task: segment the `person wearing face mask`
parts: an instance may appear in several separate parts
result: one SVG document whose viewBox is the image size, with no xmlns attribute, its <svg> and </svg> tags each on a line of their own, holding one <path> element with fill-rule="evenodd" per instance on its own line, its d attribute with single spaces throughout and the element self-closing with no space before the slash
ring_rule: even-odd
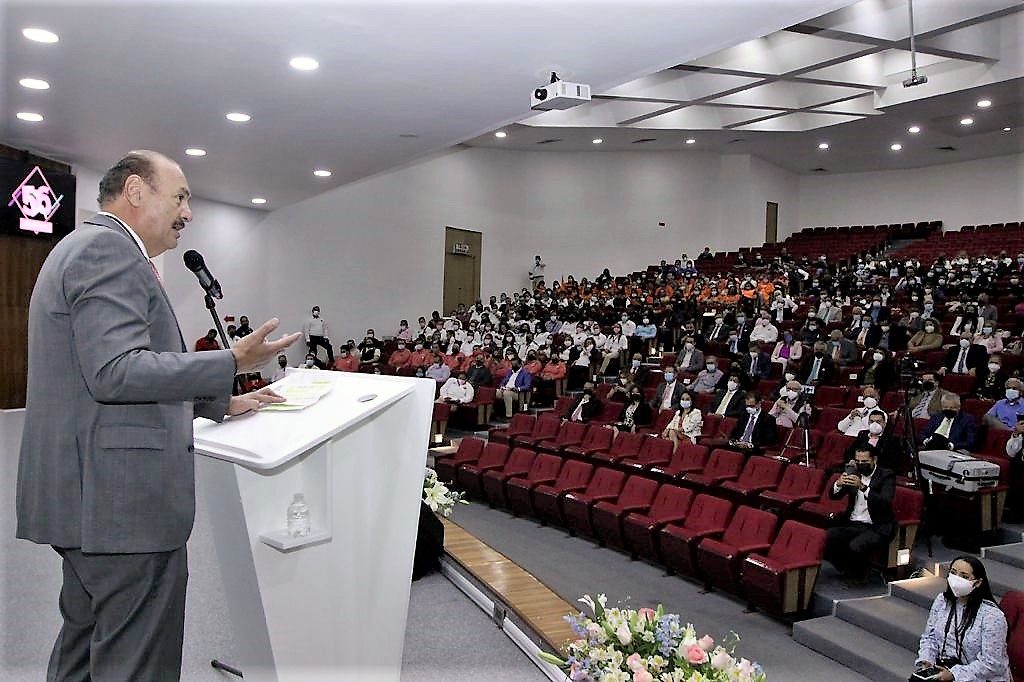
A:
<svg viewBox="0 0 1024 682">
<path fill-rule="evenodd" d="M 827 352 L 834 364 L 841 368 L 849 366 L 856 361 L 859 356 L 857 348 L 853 342 L 843 336 L 841 331 L 837 329 L 833 329 L 829 335 L 829 340 L 827 343 Z"/>
<path fill-rule="evenodd" d="M 777 427 L 794 428 L 798 422 L 801 411 L 805 403 L 802 392 L 802 386 L 795 380 L 789 380 L 780 391 L 780 396 L 769 411 L 769 415 L 775 417 Z"/>
<path fill-rule="evenodd" d="M 827 531 L 824 558 L 835 566 L 847 584 L 864 584 L 869 566 L 869 558 L 872 552 L 888 545 L 896 529 L 893 507 L 895 476 L 892 470 L 878 466 L 875 449 L 868 444 L 857 449 L 853 458 L 847 465 L 847 472 L 840 476 L 829 491 L 829 496 L 835 500 L 846 498 L 847 502 L 840 524 Z"/>
<path fill-rule="evenodd" d="M 873 386 L 881 393 L 886 392 L 898 384 L 898 374 L 895 366 L 890 357 L 889 353 L 883 349 L 877 348 L 870 348 L 866 351 L 863 365 L 859 373 L 858 386 Z"/>
<path fill-rule="evenodd" d="M 433 354 L 430 349 L 425 348 L 422 341 L 417 341 L 415 344 L 409 360 L 409 366 L 416 368 L 424 368 L 430 365 L 433 359 Z"/>
<path fill-rule="evenodd" d="M 521 360 L 517 357 L 513 357 L 510 367 L 501 377 L 496 393 L 496 398 L 504 402 L 506 418 L 511 418 L 517 408 L 526 411 L 529 391 L 531 391 L 533 376 L 523 368 Z"/>
<path fill-rule="evenodd" d="M 824 328 L 824 324 L 814 317 L 809 317 L 806 322 L 805 326 L 798 332 L 798 337 L 803 344 L 812 346 L 818 341 L 825 338 Z"/>
<path fill-rule="evenodd" d="M 814 343 L 812 354 L 805 356 L 797 377 L 802 385 L 815 385 L 828 383 L 835 373 L 835 365 L 827 353 L 827 345 L 822 341 L 818 341 Z"/>
<path fill-rule="evenodd" d="M 701 436 L 703 418 L 700 411 L 694 404 L 693 395 L 688 392 L 684 392 L 680 399 L 679 407 L 662 433 L 660 437 L 672 440 L 673 446 L 677 446 L 682 438 L 687 438 L 691 443 L 696 444 Z"/>
<path fill-rule="evenodd" d="M 973 337 L 973 343 L 984 348 L 989 355 L 997 354 L 1003 352 L 1003 342 L 1001 337 L 995 333 L 994 322 L 986 321 L 979 332 Z"/>
<path fill-rule="evenodd" d="M 729 375 L 724 388 L 718 391 L 708 406 L 709 413 L 727 417 L 738 418 L 743 415 L 745 406 L 741 378 L 735 375 Z"/>
<path fill-rule="evenodd" d="M 972 343 L 973 335 L 968 332 L 961 332 L 958 344 L 951 347 L 947 351 L 943 367 L 938 370 L 939 376 L 944 376 L 948 373 L 961 374 L 968 374 L 972 376 L 977 376 L 987 371 L 987 354 L 983 347 Z"/>
<path fill-rule="evenodd" d="M 1004 396 L 994 404 L 984 416 L 984 422 L 989 428 L 1001 430 L 1015 429 L 1018 417 L 1024 414 L 1024 402 L 1021 398 L 1021 393 L 1024 386 L 1019 378 L 1011 377 L 1004 382 Z"/>
<path fill-rule="evenodd" d="M 789 368 L 795 369 L 800 366 L 803 350 L 802 345 L 794 336 L 790 331 L 786 331 L 780 340 L 776 343 L 771 356 L 771 361 L 782 365 L 784 369 Z"/>
<path fill-rule="evenodd" d="M 687 373 L 694 374 L 699 372 L 705 367 L 705 357 L 702 351 L 697 348 L 694 336 L 688 336 L 684 338 L 682 349 L 677 357 L 676 366 L 677 373 Z"/>
<path fill-rule="evenodd" d="M 919 388 L 911 393 L 910 404 L 911 415 L 915 419 L 927 419 L 941 412 L 941 401 L 944 396 L 951 393 L 938 386 L 936 375 L 932 372 L 927 371 L 921 374 L 921 383 Z"/>
<path fill-rule="evenodd" d="M 619 367 L 623 367 L 623 361 L 628 352 L 629 339 L 623 332 L 622 327 L 619 323 L 615 323 L 612 327 L 612 333 L 606 337 L 603 347 L 600 350 L 602 358 L 598 374 L 607 375 L 612 362 L 618 363 Z"/>
<path fill-rule="evenodd" d="M 288 360 L 286 355 L 282 354 L 277 357 L 278 366 L 272 374 L 271 383 L 279 381 L 286 376 L 288 368 Z"/>
<path fill-rule="evenodd" d="M 323 366 L 318 359 L 316 355 L 309 353 L 305 356 L 303 363 L 297 367 L 301 369 L 307 369 L 318 370 L 323 369 Z"/>
<path fill-rule="evenodd" d="M 921 330 L 913 335 L 908 343 L 907 350 L 913 353 L 922 353 L 931 350 L 941 348 L 943 343 L 943 334 L 941 325 L 937 319 L 926 316 Z"/>
<path fill-rule="evenodd" d="M 942 411 L 934 416 L 927 422 L 918 435 L 918 439 L 924 449 L 947 449 L 971 451 L 975 444 L 977 427 L 973 416 L 961 410 L 961 399 L 955 394 L 949 393 L 941 399 Z"/>
<path fill-rule="evenodd" d="M 596 348 L 593 338 L 587 337 L 582 345 L 574 345 L 570 350 L 568 361 L 569 370 L 568 385 L 569 390 L 577 390 L 585 383 L 591 380 L 594 368 L 601 360 L 600 352 Z"/>
<path fill-rule="evenodd" d="M 642 392 L 639 387 L 634 386 L 630 389 L 626 400 L 614 426 L 618 430 L 623 430 L 635 433 L 637 427 L 646 427 L 653 423 L 654 414 L 649 405 L 644 401 Z"/>
<path fill-rule="evenodd" d="M 848 436 L 856 436 L 863 430 L 868 429 L 868 414 L 877 408 L 879 403 L 879 391 L 872 386 L 867 386 L 862 389 L 859 400 L 860 406 L 853 409 L 847 416 L 840 420 L 837 426 L 838 430 Z"/>
<path fill-rule="evenodd" d="M 399 324 L 399 328 L 395 334 L 395 339 L 407 342 L 411 342 L 413 338 L 412 330 L 409 327 L 408 320 L 402 319 Z"/>
<path fill-rule="evenodd" d="M 491 371 L 487 365 L 485 356 L 482 352 L 473 356 L 473 360 L 467 372 L 467 380 L 472 384 L 475 389 L 482 385 L 487 385 L 491 383 L 492 379 Z"/>
<path fill-rule="evenodd" d="M 865 446 L 871 446 L 874 450 L 880 464 L 885 468 L 904 471 L 910 468 L 905 466 L 900 467 L 896 466 L 901 462 L 903 450 L 900 440 L 887 431 L 888 416 L 882 409 L 875 409 L 868 412 L 867 419 L 867 428 L 857 434 L 854 441 L 848 449 L 846 455 L 848 459 L 853 459 L 858 448 Z"/>
<path fill-rule="evenodd" d="M 333 364 L 334 360 L 333 349 L 328 338 L 329 332 L 327 323 L 320 316 L 320 309 L 318 305 L 311 308 L 311 317 L 303 324 L 302 331 L 309 352 L 315 355 L 319 347 L 325 348 L 328 356 L 328 366 Z"/>
<path fill-rule="evenodd" d="M 723 342 L 729 337 L 729 333 L 733 328 L 725 323 L 723 316 L 717 315 L 706 331 L 705 336 L 708 342 L 719 343 Z"/>
<path fill-rule="evenodd" d="M 686 388 L 682 382 L 678 380 L 671 368 L 664 372 L 663 379 L 658 385 L 650 402 L 650 407 L 655 414 L 661 410 L 666 409 L 670 409 L 675 410 L 679 409 L 679 401 Z"/>
<path fill-rule="evenodd" d="M 761 396 L 756 392 L 749 392 L 744 396 L 745 414 L 741 413 L 729 436 L 729 446 L 748 455 L 756 455 L 761 453 L 764 447 L 771 445 L 776 441 L 777 431 L 774 418 L 761 408 Z"/>
<path fill-rule="evenodd" d="M 772 365 L 771 360 L 771 355 L 756 343 L 751 343 L 748 352 L 740 357 L 740 365 L 748 384 L 755 385 L 760 379 L 766 379 L 770 378 Z"/>
<path fill-rule="evenodd" d="M 412 352 L 407 347 L 406 342 L 399 342 L 395 351 L 392 352 L 387 361 L 387 365 L 396 371 L 405 367 L 409 366 L 410 360 L 412 356 Z"/>
<path fill-rule="evenodd" d="M 601 413 L 602 407 L 601 402 L 594 393 L 594 385 L 588 382 L 584 385 L 582 393 L 580 396 L 569 410 L 567 420 L 570 421 L 587 423 Z"/>
<path fill-rule="evenodd" d="M 930 670 L 931 675 L 927 679 L 948 682 L 955 680 L 972 680 L 991 682 L 1007 682 L 1013 679 L 1009 667 L 1007 648 L 1007 621 L 1004 613 L 995 602 L 983 563 L 974 556 L 964 555 L 955 559 L 950 566 L 946 589 L 936 597 L 931 607 L 926 625 L 920 639 L 915 669 L 919 671 Z"/>
<path fill-rule="evenodd" d="M 718 365 L 718 359 L 713 356 L 707 356 L 705 362 L 705 367 L 697 375 L 691 387 L 692 390 L 701 393 L 714 393 L 726 375 Z"/>
<path fill-rule="evenodd" d="M 337 371 L 348 372 L 357 372 L 359 368 L 359 359 L 352 351 L 348 345 L 339 346 L 333 369 Z"/>
<path fill-rule="evenodd" d="M 634 333 L 635 344 L 634 348 L 645 355 L 650 353 L 652 344 L 658 333 L 658 329 L 649 315 L 645 314 Z"/>
<path fill-rule="evenodd" d="M 775 344 L 779 337 L 779 329 L 772 324 L 766 311 L 757 321 L 753 329 L 750 334 L 749 339 L 751 342 Z"/>
</svg>

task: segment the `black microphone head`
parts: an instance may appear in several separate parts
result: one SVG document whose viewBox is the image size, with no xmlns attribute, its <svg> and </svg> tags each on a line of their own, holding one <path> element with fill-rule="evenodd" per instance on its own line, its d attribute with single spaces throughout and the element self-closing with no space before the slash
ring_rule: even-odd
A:
<svg viewBox="0 0 1024 682">
<path fill-rule="evenodd" d="M 196 272 L 203 268 L 205 265 L 203 257 L 196 250 L 188 250 L 183 255 L 183 259 L 184 263 L 189 270 Z"/>
</svg>

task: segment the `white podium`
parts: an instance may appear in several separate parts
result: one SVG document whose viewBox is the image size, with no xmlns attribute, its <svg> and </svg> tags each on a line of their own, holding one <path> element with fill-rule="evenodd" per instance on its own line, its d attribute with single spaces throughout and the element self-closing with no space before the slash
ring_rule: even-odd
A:
<svg viewBox="0 0 1024 682">
<path fill-rule="evenodd" d="M 199 418 L 195 424 L 195 450 L 206 457 L 197 458 L 197 480 L 210 500 L 212 529 L 241 660 L 224 662 L 241 667 L 247 681 L 309 681 L 322 680 L 397 681 L 400 674 L 414 551 L 434 389 L 433 380 L 295 370 L 333 383 L 330 392 L 314 405 L 297 412 L 261 412 L 216 423 Z M 297 492 L 305 493 L 313 530 L 307 538 L 290 538 L 285 531 L 287 507 Z"/>
</svg>

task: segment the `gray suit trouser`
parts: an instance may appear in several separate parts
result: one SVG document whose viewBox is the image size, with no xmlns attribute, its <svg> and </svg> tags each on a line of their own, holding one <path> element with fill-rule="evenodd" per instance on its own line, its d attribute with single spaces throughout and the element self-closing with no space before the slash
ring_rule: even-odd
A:
<svg viewBox="0 0 1024 682">
<path fill-rule="evenodd" d="M 59 601 L 63 624 L 50 657 L 47 678 L 50 682 L 67 681 L 125 682 L 130 680 L 171 681 L 180 679 L 186 586 L 188 577 L 186 547 L 168 552 L 135 554 L 83 554 L 80 549 L 54 548 L 63 559 L 63 583 Z"/>
</svg>

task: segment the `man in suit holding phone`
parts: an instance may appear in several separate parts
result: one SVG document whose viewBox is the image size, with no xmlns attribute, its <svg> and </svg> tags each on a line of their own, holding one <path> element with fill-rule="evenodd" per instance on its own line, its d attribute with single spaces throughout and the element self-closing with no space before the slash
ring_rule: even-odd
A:
<svg viewBox="0 0 1024 682">
<path fill-rule="evenodd" d="M 256 371 L 299 337 L 298 333 L 270 342 L 266 341 L 279 322 L 273 318 L 228 350 L 188 353 L 170 303 L 151 258 L 176 247 L 181 232 L 192 217 L 188 184 L 177 163 L 152 151 L 136 151 L 123 156 L 102 178 L 99 189 L 100 212 L 55 246 L 40 271 L 30 300 L 28 390 L 17 486 L 18 537 L 51 546 L 63 559 L 63 582 L 59 603 L 64 622 L 49 660 L 48 680 L 176 680 L 180 675 L 187 569 L 185 545 L 193 527 L 195 502 L 192 421 L 196 415 L 221 420 L 283 399 L 267 390 L 231 397 L 234 375 Z"/>
</svg>

